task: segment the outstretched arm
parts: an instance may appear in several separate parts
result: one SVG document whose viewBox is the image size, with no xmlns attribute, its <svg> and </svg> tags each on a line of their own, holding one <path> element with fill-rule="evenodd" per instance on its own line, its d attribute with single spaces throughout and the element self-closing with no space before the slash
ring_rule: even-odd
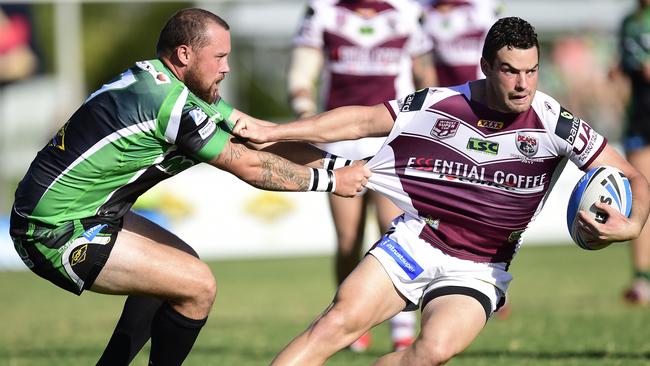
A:
<svg viewBox="0 0 650 366">
<path fill-rule="evenodd" d="M 263 151 L 252 150 L 236 139 L 231 138 L 219 155 L 209 162 L 213 166 L 229 172 L 246 182 L 260 189 L 278 191 L 332 191 L 339 196 L 352 197 L 362 190 L 371 172 L 363 165 L 355 165 L 333 170 L 331 177 L 325 169 L 315 169 L 295 164 L 279 156 Z"/>
<path fill-rule="evenodd" d="M 302 142 L 276 142 L 258 143 L 248 140 L 246 146 L 256 150 L 269 152 L 284 158 L 299 165 L 304 165 L 316 168 L 323 168 L 328 153 L 308 143 Z M 230 118 L 233 122 L 242 119 L 250 120 L 257 124 L 265 126 L 275 126 L 276 124 L 271 122 L 258 119 L 234 108 Z"/>
<path fill-rule="evenodd" d="M 269 125 L 268 123 L 244 116 L 237 120 L 233 133 L 257 143 L 263 143 L 275 141 L 303 141 L 313 143 L 332 142 L 344 140 L 354 140 L 365 137 L 387 136 L 393 125 L 393 118 L 385 105 L 379 104 L 371 107 L 357 106 L 349 106 L 337 108 L 308 118 L 280 125 Z"/>
</svg>

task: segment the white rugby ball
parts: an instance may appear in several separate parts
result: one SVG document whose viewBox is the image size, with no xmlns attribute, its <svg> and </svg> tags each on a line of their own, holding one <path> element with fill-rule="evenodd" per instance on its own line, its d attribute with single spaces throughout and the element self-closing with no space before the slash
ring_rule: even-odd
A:
<svg viewBox="0 0 650 366">
<path fill-rule="evenodd" d="M 585 242 L 580 235 L 577 222 L 578 212 L 584 211 L 598 222 L 602 223 L 606 222 L 608 215 L 603 211 L 597 209 L 595 205 L 598 202 L 603 202 L 613 207 L 629 218 L 631 212 L 632 200 L 631 187 L 627 178 L 621 171 L 616 168 L 608 166 L 600 166 L 591 169 L 578 181 L 570 197 L 567 209 L 567 225 L 571 236 L 575 243 L 580 247 L 587 250 L 597 250 L 605 247 L 608 245 L 595 246 L 591 246 Z"/>
</svg>

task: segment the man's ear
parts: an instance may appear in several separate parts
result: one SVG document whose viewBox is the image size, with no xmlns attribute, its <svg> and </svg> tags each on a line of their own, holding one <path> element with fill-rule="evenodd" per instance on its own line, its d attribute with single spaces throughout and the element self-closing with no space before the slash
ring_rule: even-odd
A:
<svg viewBox="0 0 650 366">
<path fill-rule="evenodd" d="M 480 67 L 483 74 L 487 76 L 488 73 L 490 69 L 490 65 L 486 59 L 482 57 L 481 56 L 480 63 Z"/>
<path fill-rule="evenodd" d="M 192 51 L 190 47 L 186 45 L 179 45 L 174 51 L 174 53 L 176 57 L 181 64 L 185 66 L 188 65 L 192 56 Z"/>
</svg>

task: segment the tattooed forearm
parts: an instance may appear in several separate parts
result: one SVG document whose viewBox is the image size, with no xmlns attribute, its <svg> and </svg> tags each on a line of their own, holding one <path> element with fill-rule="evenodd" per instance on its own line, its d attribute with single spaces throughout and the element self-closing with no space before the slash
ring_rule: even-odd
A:
<svg viewBox="0 0 650 366">
<path fill-rule="evenodd" d="M 272 153 L 264 151 L 251 150 L 236 139 L 231 139 L 226 145 L 219 155 L 210 163 L 218 168 L 226 170 L 236 175 L 241 179 L 258 188 L 267 190 L 284 191 L 308 191 L 311 173 L 308 167 L 294 163 L 284 158 Z"/>
<path fill-rule="evenodd" d="M 272 190 L 276 190 L 307 191 L 310 178 L 309 170 L 302 166 L 297 165 L 287 160 L 272 154 L 264 152 L 256 152 L 261 163 L 261 175 L 258 183 L 260 188 Z"/>
</svg>

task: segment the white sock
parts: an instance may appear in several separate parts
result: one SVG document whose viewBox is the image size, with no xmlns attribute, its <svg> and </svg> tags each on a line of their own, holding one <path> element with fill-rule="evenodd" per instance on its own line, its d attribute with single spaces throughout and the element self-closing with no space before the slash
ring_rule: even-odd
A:
<svg viewBox="0 0 650 366">
<path fill-rule="evenodd" d="M 403 339 L 408 338 L 415 338 L 415 333 L 416 313 L 413 311 L 409 312 L 401 312 L 396 315 L 390 319 L 391 331 L 391 339 L 394 341 Z"/>
</svg>

